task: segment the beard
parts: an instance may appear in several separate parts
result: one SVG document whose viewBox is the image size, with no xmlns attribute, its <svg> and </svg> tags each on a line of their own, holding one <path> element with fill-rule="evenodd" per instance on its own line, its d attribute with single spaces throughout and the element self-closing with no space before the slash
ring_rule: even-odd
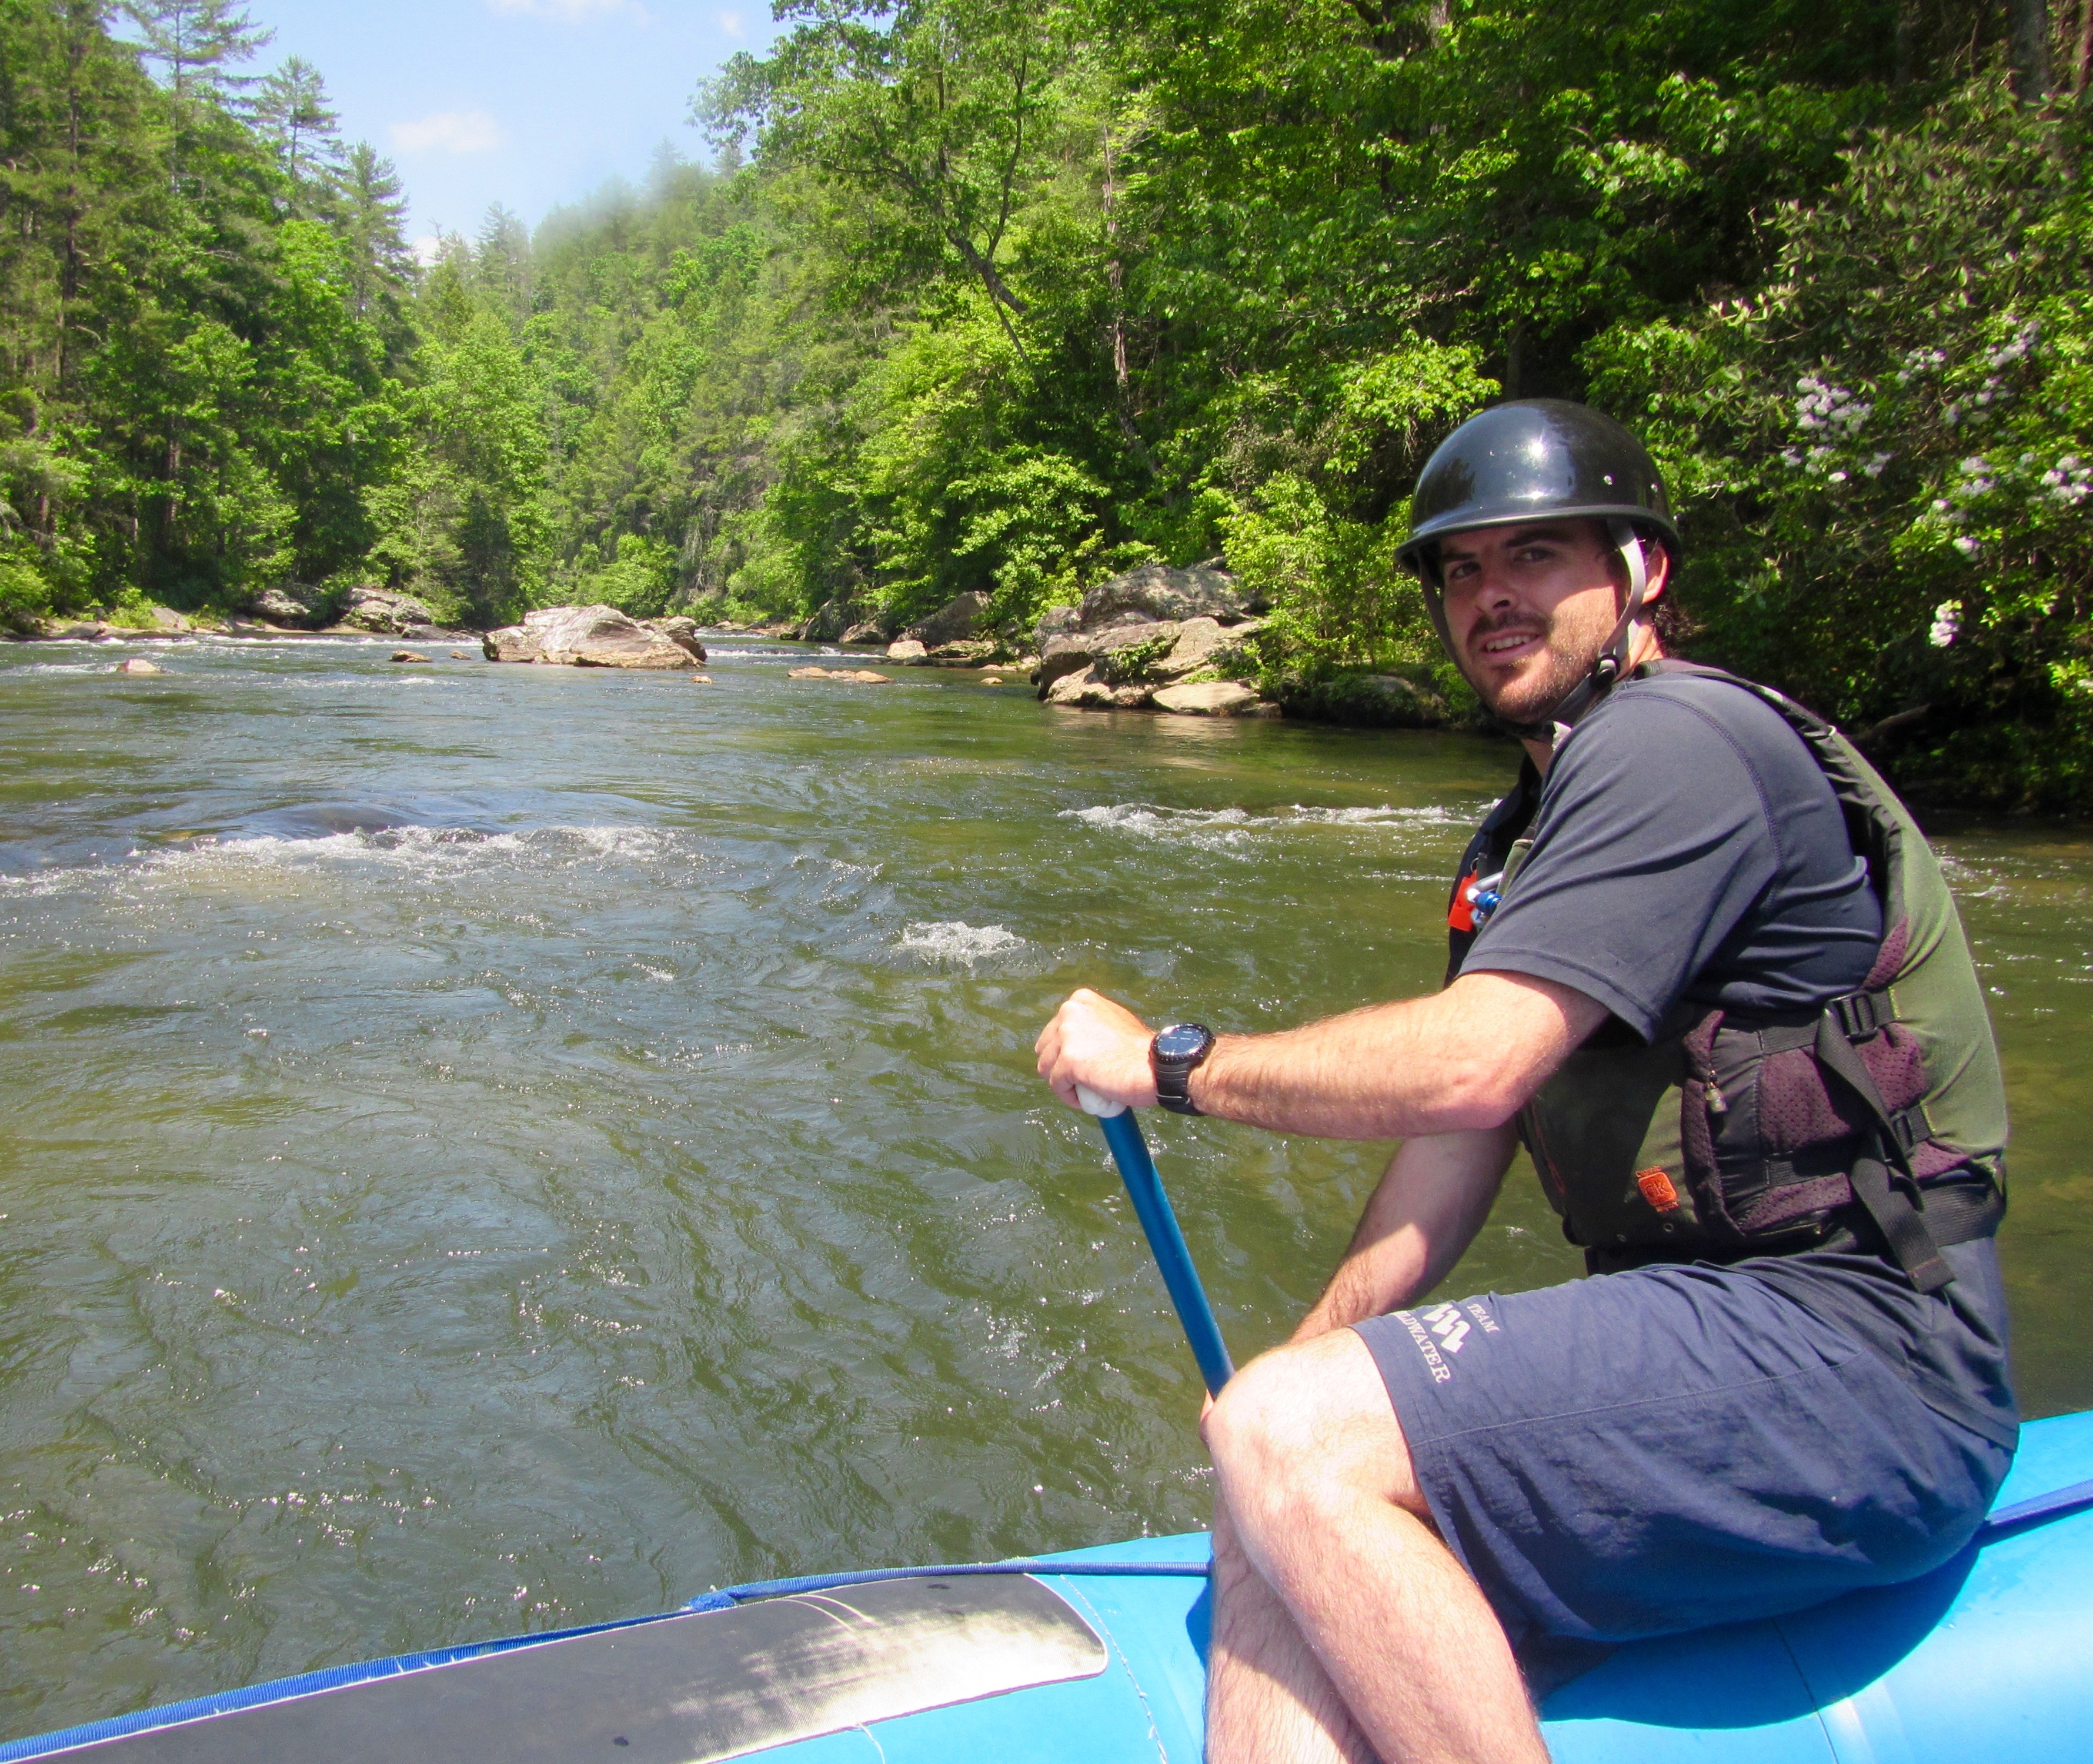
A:
<svg viewBox="0 0 2093 1764">
<path fill-rule="evenodd" d="M 1551 721 L 1554 712 L 1590 674 L 1606 640 L 1607 629 L 1584 634 L 1566 631 L 1559 620 L 1538 620 L 1530 614 L 1513 613 L 1472 630 L 1467 640 L 1469 654 L 1460 660 L 1461 670 L 1494 717 L 1513 726 L 1543 725 Z M 1510 678 L 1486 668 L 1479 678 L 1472 657 L 1475 647 L 1508 630 L 1536 634 L 1541 645 L 1539 653 Z"/>
</svg>

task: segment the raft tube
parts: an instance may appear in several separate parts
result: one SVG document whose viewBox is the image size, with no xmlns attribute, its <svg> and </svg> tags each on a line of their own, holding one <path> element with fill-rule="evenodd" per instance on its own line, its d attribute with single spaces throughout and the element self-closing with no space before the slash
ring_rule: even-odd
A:
<svg viewBox="0 0 2093 1764">
<path fill-rule="evenodd" d="M 978 1757 L 1005 1764 L 1194 1764 L 1200 1757 L 1207 1623 L 1207 1538 L 1196 1534 L 1128 1542 L 1027 1562 L 821 1576 L 713 1593 L 661 1617 L 369 1662 L 0 1745 L 0 1762 L 56 1756 L 135 1764 L 251 1764 L 300 1757 L 352 1764 L 439 1757 L 450 1763 L 700 1764 L 759 1753 L 782 1764 L 924 1764 Z M 2093 1413 L 2031 1423 L 1992 1516 L 1972 1545 L 1934 1574 L 1784 1617 L 1628 1645 L 1546 1700 L 1543 1729 L 1556 1764 L 2078 1764 L 2093 1751 Z"/>
</svg>

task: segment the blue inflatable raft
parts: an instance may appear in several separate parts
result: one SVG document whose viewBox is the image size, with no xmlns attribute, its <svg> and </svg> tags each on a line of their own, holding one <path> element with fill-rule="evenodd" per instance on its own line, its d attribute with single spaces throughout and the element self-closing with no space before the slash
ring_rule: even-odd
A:
<svg viewBox="0 0 2093 1764">
<path fill-rule="evenodd" d="M 762 1753 L 783 1764 L 915 1764 L 974 1758 L 1007 1764 L 1143 1764 L 1199 1759 L 1207 1623 L 1203 1535 L 1128 1542 L 1015 1567 L 908 1569 L 730 1588 L 659 1617 L 346 1666 L 0 1745 L 0 1762 L 61 1755 L 129 1764 L 255 1764 L 301 1758 L 350 1764 L 440 1757 L 447 1764 L 697 1764 Z M 2031 1423 L 1992 1519 L 1970 1549 L 1924 1580 L 1847 1597 L 1794 1616 L 1629 1645 L 1546 1701 L 1544 1728 L 1560 1764 L 2078 1764 L 2093 1753 L 2093 1413 Z"/>
</svg>

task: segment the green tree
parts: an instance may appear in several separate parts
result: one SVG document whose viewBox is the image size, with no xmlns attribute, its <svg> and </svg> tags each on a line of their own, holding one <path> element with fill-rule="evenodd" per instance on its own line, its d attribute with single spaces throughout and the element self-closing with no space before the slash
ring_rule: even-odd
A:
<svg viewBox="0 0 2093 1764">
<path fill-rule="evenodd" d="M 300 193 L 336 167 L 340 156 L 336 140 L 340 116 L 327 105 L 324 82 L 318 69 L 301 58 L 291 56 L 262 80 L 254 106 L 258 132 L 276 151 L 280 165 L 293 190 Z"/>
</svg>

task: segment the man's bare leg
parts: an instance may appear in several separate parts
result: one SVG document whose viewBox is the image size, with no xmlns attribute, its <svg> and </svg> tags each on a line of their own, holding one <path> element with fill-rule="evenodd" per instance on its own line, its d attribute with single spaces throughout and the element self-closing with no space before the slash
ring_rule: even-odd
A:
<svg viewBox="0 0 2093 1764">
<path fill-rule="evenodd" d="M 1212 1621 L 1208 1655 L 1206 1756 L 1209 1761 L 1267 1760 L 1285 1764 L 1378 1764 L 1374 1754 L 1285 1606 L 1253 1567 L 1235 1538 L 1224 1502 L 1216 1499 L 1213 1524 Z"/>
<path fill-rule="evenodd" d="M 1208 1415 L 1205 1431 L 1230 1526 L 1231 1550 L 1284 1610 L 1372 1751 L 1389 1764 L 1546 1764 L 1547 1754 L 1505 1635 L 1477 1587 L 1432 1530 L 1386 1389 L 1363 1342 L 1345 1329 L 1264 1355 L 1236 1376 Z M 1210 1764 L 1354 1757 L 1318 1709 L 1316 1687 L 1288 1657 L 1286 1637 L 1253 1602 L 1211 1693 L 1222 1705 L 1209 1715 Z M 1302 1739 L 1320 1728 L 1329 1750 L 1301 1750 Z M 1218 1626 L 1233 1586 L 1220 1580 Z"/>
</svg>

